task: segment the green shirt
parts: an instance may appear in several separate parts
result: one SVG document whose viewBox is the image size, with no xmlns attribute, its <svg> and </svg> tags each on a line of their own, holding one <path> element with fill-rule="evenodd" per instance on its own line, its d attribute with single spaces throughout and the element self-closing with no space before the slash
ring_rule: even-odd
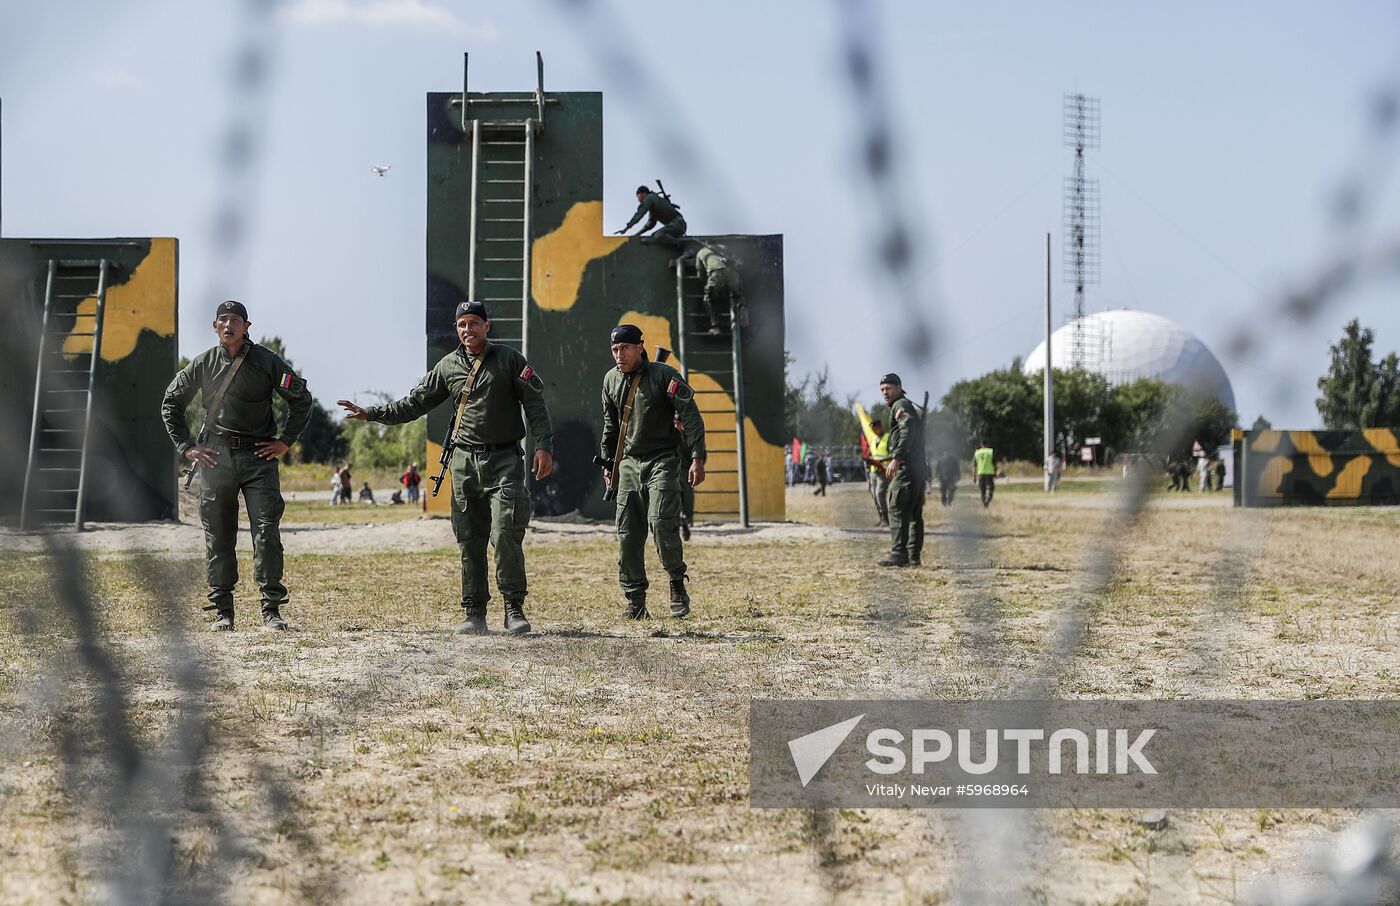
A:
<svg viewBox="0 0 1400 906">
<path fill-rule="evenodd" d="M 681 216 L 673 204 L 657 193 L 650 193 L 643 198 L 633 216 L 624 227 L 624 231 L 631 228 L 646 214 L 649 218 L 643 229 L 648 230 L 658 222 L 662 224 L 669 224 Z"/>
<path fill-rule="evenodd" d="M 709 246 L 702 246 L 696 254 L 696 261 L 698 268 L 706 273 L 727 268 L 729 265 L 729 261 Z"/>
<path fill-rule="evenodd" d="M 989 447 L 981 447 L 976 450 L 973 455 L 975 470 L 975 474 L 980 477 L 986 475 L 995 475 L 994 450 Z"/>
<path fill-rule="evenodd" d="M 246 357 L 226 391 L 220 406 L 205 426 L 211 434 L 277 439 L 290 446 L 294 444 L 309 421 L 312 399 L 305 382 L 275 352 L 246 339 L 239 356 Z M 221 344 L 196 356 L 173 380 L 166 390 L 161 409 L 166 430 L 182 455 L 193 445 L 184 412 L 196 393 L 202 391 L 206 404 L 218 390 L 234 360 Z M 272 396 L 275 392 L 288 403 L 287 421 L 279 435 L 273 412 Z"/>
<path fill-rule="evenodd" d="M 623 455 L 646 459 L 662 453 L 676 451 L 682 436 L 674 429 L 674 419 L 678 414 L 684 426 L 684 443 L 689 446 L 693 458 L 704 461 L 706 457 L 703 419 L 694 400 L 694 392 L 675 369 L 667 364 L 645 361 L 633 403 Z M 619 423 L 633 375 L 620 373 L 615 367 L 604 376 L 602 394 L 603 428 L 601 444 L 601 457 L 611 460 L 616 451 Z"/>
<path fill-rule="evenodd" d="M 890 427 L 886 435 L 889 439 L 889 456 L 900 463 L 901 471 L 913 475 L 923 475 L 926 465 L 924 429 L 919 408 L 906 396 L 901 396 L 890 405 Z"/>
<path fill-rule="evenodd" d="M 552 426 L 543 395 L 544 385 L 522 354 L 510 347 L 489 342 L 482 353 L 485 358 L 463 412 L 456 436 L 456 442 L 471 445 L 502 445 L 519 441 L 527 435 L 521 410 L 527 418 L 536 449 L 552 453 Z M 406 397 L 382 406 L 366 407 L 368 420 L 389 424 L 405 423 L 421 417 L 442 403 L 450 400 L 455 409 L 476 360 L 463 345 L 443 357 Z"/>
</svg>

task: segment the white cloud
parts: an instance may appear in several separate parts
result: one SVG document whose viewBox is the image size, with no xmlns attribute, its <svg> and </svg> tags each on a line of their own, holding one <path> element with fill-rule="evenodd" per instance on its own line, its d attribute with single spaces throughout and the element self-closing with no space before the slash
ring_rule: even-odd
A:
<svg viewBox="0 0 1400 906">
<path fill-rule="evenodd" d="M 100 71 L 96 76 L 97 83 L 100 87 L 120 90 L 140 88 L 144 83 L 144 78 L 128 70 L 119 68 Z"/>
<path fill-rule="evenodd" d="M 311 27 L 348 24 L 377 28 L 405 27 L 439 29 L 455 35 L 478 41 L 494 42 L 500 38 L 499 29 L 489 21 L 470 25 L 450 9 L 427 0 L 286 0 L 277 10 L 278 18 L 293 24 Z"/>
</svg>

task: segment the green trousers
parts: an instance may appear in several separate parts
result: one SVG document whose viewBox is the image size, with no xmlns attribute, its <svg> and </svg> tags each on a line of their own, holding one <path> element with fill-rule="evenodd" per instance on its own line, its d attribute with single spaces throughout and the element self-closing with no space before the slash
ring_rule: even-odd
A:
<svg viewBox="0 0 1400 906">
<path fill-rule="evenodd" d="M 529 522 L 530 506 L 524 482 L 524 464 L 519 449 L 513 447 L 482 452 L 473 452 L 458 448 L 454 450 L 451 465 L 451 519 L 461 558 L 461 604 L 470 612 L 483 614 L 491 597 L 488 585 L 486 555 L 488 541 L 494 550 L 496 585 L 505 603 L 522 603 L 527 595 L 527 583 L 522 542 Z"/>
<path fill-rule="evenodd" d="M 741 302 L 742 290 L 737 272 L 731 266 L 708 271 L 703 294 L 703 301 L 712 328 L 720 329 L 729 326 L 729 319 L 722 317 L 720 306 L 721 299 L 732 312 L 735 306 Z"/>
<path fill-rule="evenodd" d="M 912 475 L 902 469 L 897 475 L 890 479 L 887 494 L 887 500 L 892 540 L 891 554 L 893 558 L 916 562 L 920 562 L 924 539 L 924 526 L 923 511 L 925 496 L 923 476 L 916 474 Z"/>
<path fill-rule="evenodd" d="M 284 557 L 279 527 L 285 506 L 281 493 L 277 461 L 262 460 L 250 450 L 219 447 L 216 466 L 199 468 L 202 485 L 199 508 L 206 544 L 208 598 L 212 609 L 233 611 L 234 591 L 238 581 L 238 566 L 235 546 L 238 528 L 238 500 L 241 493 L 248 513 L 253 546 L 254 578 L 259 588 L 263 610 L 280 608 L 288 599 L 288 590 L 283 583 Z"/>
<path fill-rule="evenodd" d="M 687 225 L 683 217 L 678 216 L 671 223 L 662 225 L 650 234 L 653 240 L 670 246 L 681 247 L 685 244 L 681 240 L 687 232 Z"/>
<path fill-rule="evenodd" d="M 665 452 L 648 459 L 624 456 L 619 469 L 616 527 L 619 543 L 619 581 L 625 595 L 644 593 L 648 587 L 644 556 L 647 533 L 650 528 L 658 558 L 671 580 L 685 579 L 686 573 L 680 529 L 682 506 L 678 456 L 673 452 Z"/>
</svg>

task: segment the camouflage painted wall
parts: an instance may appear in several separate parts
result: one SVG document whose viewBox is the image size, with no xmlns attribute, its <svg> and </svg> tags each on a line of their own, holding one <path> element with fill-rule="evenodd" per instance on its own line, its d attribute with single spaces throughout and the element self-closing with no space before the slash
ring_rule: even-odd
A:
<svg viewBox="0 0 1400 906">
<path fill-rule="evenodd" d="M 1234 496 L 1236 505 L 1251 506 L 1309 505 L 1376 505 L 1400 503 L 1400 429 L 1376 428 L 1359 431 L 1289 431 L 1275 430 L 1234 432 L 1235 466 Z"/>
<path fill-rule="evenodd" d="M 174 238 L 96 240 L 0 240 L 0 301 L 10 328 L 9 354 L 0 370 L 0 393 L 7 402 L 7 421 L 17 444 L 6 444 L 7 458 L 17 448 L 19 461 L 5 464 L 12 492 L 0 496 L 0 519 L 18 519 L 31 419 L 39 333 L 42 323 L 48 261 L 108 258 L 113 262 L 105 304 L 103 337 L 93 402 L 93 423 L 88 462 L 87 518 L 96 521 L 140 521 L 175 518 L 177 495 L 177 462 L 159 416 L 160 399 L 177 366 L 177 292 L 178 246 Z M 74 369 L 86 370 L 91 349 L 91 338 L 68 335 L 61 344 L 63 359 Z M 95 296 L 78 303 L 78 311 L 95 311 Z M 71 376 L 86 385 L 86 374 Z"/>
<path fill-rule="evenodd" d="M 535 490 L 537 508 L 555 514 L 579 509 L 592 518 L 611 518 L 614 505 L 601 502 L 601 476 L 592 461 L 602 424 L 599 397 L 603 374 L 612 366 L 608 338 L 611 327 L 627 321 L 642 325 L 648 347 L 658 344 L 679 352 L 677 284 L 671 249 L 609 234 L 623 225 L 635 206 L 633 189 L 647 178 L 614 189 L 609 224 L 602 221 L 602 96 L 598 93 L 549 93 L 543 129 L 534 140 L 529 212 L 531 303 L 528 307 L 528 357 L 545 382 L 555 429 L 555 474 Z M 740 266 L 751 322 L 743 334 L 750 514 L 759 519 L 783 519 L 783 325 L 782 236 L 715 236 Z M 428 95 L 426 366 L 457 346 L 451 323 L 455 304 L 468 296 L 472 142 L 461 127 L 460 94 L 436 93 Z M 686 330 L 686 362 L 697 391 L 704 391 L 711 474 L 696 509 L 730 510 L 738 480 L 733 474 L 735 442 L 728 338 L 707 338 Z M 498 125 L 483 133 L 483 142 L 503 137 L 503 124 L 536 116 L 532 94 L 472 94 L 472 116 Z M 478 243 L 478 299 L 492 299 L 492 287 L 518 292 L 519 283 L 492 269 L 491 252 Z M 430 416 L 428 462 L 435 467 L 449 414 L 445 405 Z M 488 301 L 495 334 L 518 338 L 519 327 L 503 326 L 502 316 L 519 315 L 520 306 Z M 505 162 L 484 166 L 478 176 L 480 197 L 491 198 L 485 179 L 513 172 Z M 501 237 L 521 227 L 505 222 L 479 228 L 479 237 L 510 247 Z M 691 302 L 685 314 L 699 325 L 699 303 Z M 667 185 L 684 210 L 686 198 L 679 186 Z M 445 497 L 429 503 L 430 511 L 446 512 Z M 507 207 L 478 216 L 500 217 Z"/>
</svg>

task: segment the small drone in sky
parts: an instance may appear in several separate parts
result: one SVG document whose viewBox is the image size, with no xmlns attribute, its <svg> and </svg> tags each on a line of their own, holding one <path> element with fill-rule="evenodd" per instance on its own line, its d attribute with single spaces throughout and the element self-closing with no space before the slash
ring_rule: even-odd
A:
<svg viewBox="0 0 1400 906">
<path fill-rule="evenodd" d="M 382 178 L 390 170 L 392 165 L 373 165 L 370 169 L 378 176 Z"/>
</svg>

